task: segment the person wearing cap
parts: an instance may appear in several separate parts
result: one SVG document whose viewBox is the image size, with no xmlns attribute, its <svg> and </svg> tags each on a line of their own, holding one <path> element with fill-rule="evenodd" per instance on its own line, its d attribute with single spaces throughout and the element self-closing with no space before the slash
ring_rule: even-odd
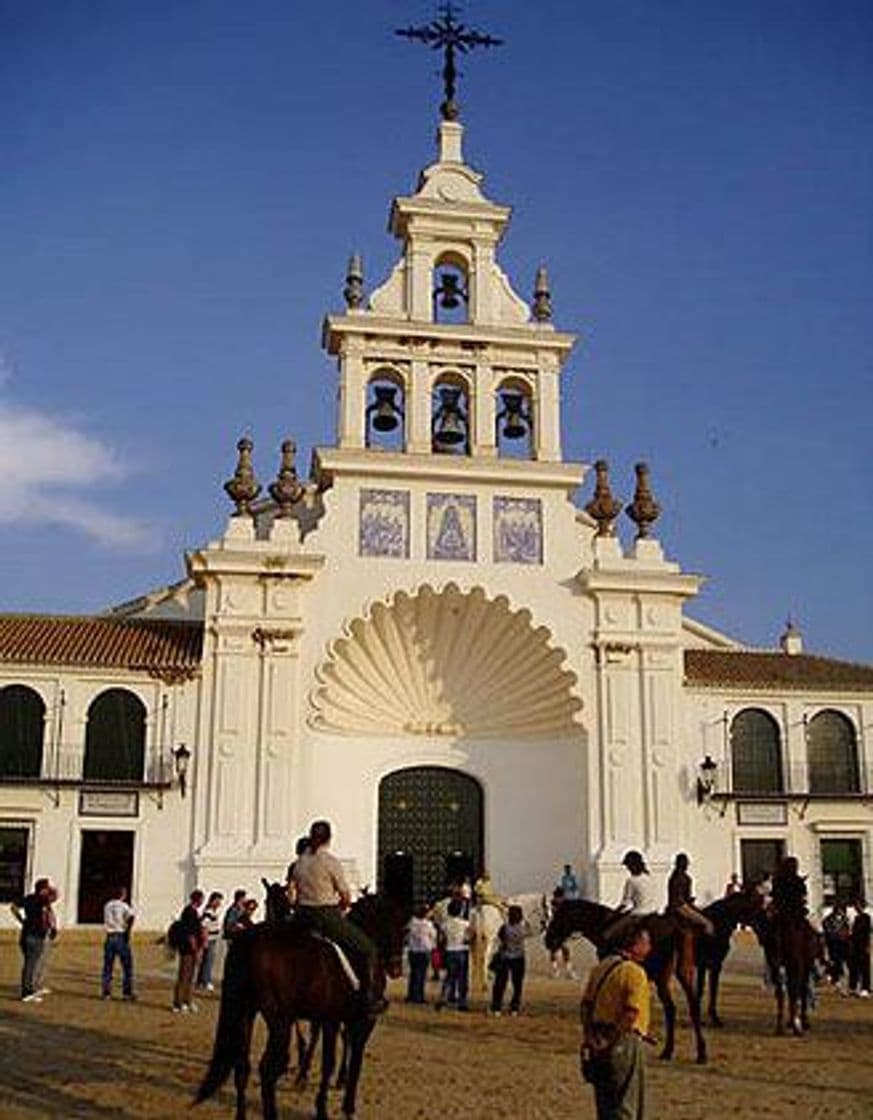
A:
<svg viewBox="0 0 873 1120">
<path fill-rule="evenodd" d="M 604 941 L 608 943 L 617 943 L 623 940 L 641 919 L 658 911 L 658 904 L 650 874 L 641 853 L 636 850 L 629 850 L 623 858 L 622 864 L 628 871 L 616 917 L 605 927 L 603 935 Z"/>
<path fill-rule="evenodd" d="M 361 984 L 360 996 L 368 1012 L 375 1015 L 385 1009 L 387 1002 L 383 997 L 384 979 L 378 966 L 378 951 L 370 938 L 356 925 L 343 916 L 351 904 L 351 893 L 341 863 L 329 850 L 332 833 L 330 822 L 319 819 L 310 826 L 309 848 L 300 854 L 293 865 L 292 880 L 296 893 L 296 915 L 312 929 L 336 943 L 347 953 Z"/>
</svg>

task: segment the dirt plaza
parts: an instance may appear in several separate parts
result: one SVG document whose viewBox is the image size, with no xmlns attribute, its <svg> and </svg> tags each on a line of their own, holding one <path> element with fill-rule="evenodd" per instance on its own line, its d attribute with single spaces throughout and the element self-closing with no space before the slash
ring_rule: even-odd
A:
<svg viewBox="0 0 873 1120">
<path fill-rule="evenodd" d="M 218 1004 L 218 995 L 201 998 L 198 1015 L 172 1015 L 169 1008 L 174 965 L 149 935 L 135 937 L 138 1002 L 99 1000 L 100 936 L 63 932 L 54 948 L 47 982 L 52 991 L 40 1005 L 17 1002 L 19 950 L 8 934 L 0 943 L 0 1115 L 6 1120 L 35 1120 L 49 1116 L 155 1120 L 186 1115 L 211 1049 Z M 525 1012 L 517 1018 L 486 1016 L 484 997 L 477 991 L 469 1014 L 404 1006 L 402 983 L 393 985 L 391 1008 L 378 1025 L 369 1048 L 359 1098 L 359 1120 L 403 1120 L 455 1116 L 525 1120 L 557 1120 L 594 1117 L 592 1096 L 577 1074 L 579 983 L 549 976 L 543 951 L 533 948 Z M 671 1065 L 649 1060 L 650 1117 L 701 1120 L 714 1117 L 873 1118 L 873 1001 L 847 998 L 822 990 L 811 1033 L 801 1040 L 773 1034 L 773 1000 L 762 988 L 759 951 L 741 937 L 728 962 L 721 1007 L 728 1026 L 708 1032 L 711 1060 L 704 1068 L 692 1064 L 690 1035 L 680 1006 L 677 1058 Z M 286 1077 L 279 1088 L 282 1120 L 304 1120 L 312 1115 L 313 1090 L 297 1091 Z M 207 1120 L 233 1115 L 231 1094 L 227 1090 L 189 1115 Z M 582 942 L 573 945 L 576 968 L 583 976 L 591 955 Z M 250 1084 L 251 1116 L 260 1116 L 256 1072 Z M 256 1063 L 264 1038 L 258 1030 L 253 1054 Z M 331 1113 L 339 1117 L 338 1096 Z"/>
</svg>

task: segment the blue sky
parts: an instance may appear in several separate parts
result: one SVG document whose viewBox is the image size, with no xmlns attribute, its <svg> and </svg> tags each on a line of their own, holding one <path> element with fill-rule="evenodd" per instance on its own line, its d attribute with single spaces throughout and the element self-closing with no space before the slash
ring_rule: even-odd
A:
<svg viewBox="0 0 873 1120">
<path fill-rule="evenodd" d="M 333 441 L 335 370 L 319 349 L 321 317 L 338 308 L 347 253 L 361 251 L 370 287 L 383 277 L 397 252 L 385 229 L 390 198 L 413 188 L 418 170 L 430 161 L 439 91 L 437 56 L 391 35 L 392 28 L 429 20 L 434 8 L 418 0 L 309 4 L 275 0 L 124 4 L 103 0 L 0 2 L 0 611 L 90 612 L 182 576 L 181 552 L 218 535 L 228 508 L 219 485 L 232 470 L 235 439 L 248 430 L 263 481 L 274 475 L 280 439 L 294 435 L 305 467 L 311 446 Z M 564 377 L 564 443 L 568 459 L 610 459 L 615 490 L 630 500 L 634 461 L 647 458 L 664 513 L 657 529 L 669 555 L 711 579 L 692 613 L 755 644 L 772 646 L 790 612 L 814 651 L 873 661 L 871 458 L 873 403 L 873 10 L 867 0 L 608 0 L 546 3 L 469 3 L 462 14 L 470 24 L 505 38 L 506 46 L 465 60 L 460 88 L 467 160 L 485 172 L 488 196 L 516 208 L 500 260 L 524 296 L 541 259 L 549 265 L 557 325 L 583 335 Z"/>
</svg>

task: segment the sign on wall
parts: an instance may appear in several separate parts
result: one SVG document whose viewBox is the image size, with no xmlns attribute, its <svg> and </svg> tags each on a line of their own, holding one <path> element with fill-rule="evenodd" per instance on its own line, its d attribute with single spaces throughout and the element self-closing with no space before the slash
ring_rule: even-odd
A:
<svg viewBox="0 0 873 1120">
<path fill-rule="evenodd" d="M 783 802 L 777 803 L 737 802 L 737 820 L 739 825 L 766 825 L 783 826 L 787 824 L 787 804 Z"/>
<path fill-rule="evenodd" d="M 138 791 L 98 790 L 81 790 L 79 797 L 79 816 L 102 817 L 110 816 L 121 817 L 134 817 L 138 816 L 139 800 Z"/>
</svg>

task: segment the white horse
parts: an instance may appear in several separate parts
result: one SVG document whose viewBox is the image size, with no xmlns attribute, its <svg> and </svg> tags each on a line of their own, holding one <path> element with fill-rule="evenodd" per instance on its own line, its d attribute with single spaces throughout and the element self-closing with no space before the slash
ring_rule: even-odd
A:
<svg viewBox="0 0 873 1120">
<path fill-rule="evenodd" d="M 521 907 L 525 919 L 530 926 L 532 933 L 540 934 L 545 930 L 549 918 L 547 900 L 543 894 L 531 892 L 506 897 L 504 907 L 489 903 L 472 905 L 469 912 L 470 960 L 471 987 L 477 983 L 482 990 L 488 990 L 488 964 L 498 948 L 498 931 L 506 919 L 508 905 L 517 905 Z M 444 924 L 451 897 L 446 897 L 433 905 L 433 919 L 439 928 Z"/>
</svg>

